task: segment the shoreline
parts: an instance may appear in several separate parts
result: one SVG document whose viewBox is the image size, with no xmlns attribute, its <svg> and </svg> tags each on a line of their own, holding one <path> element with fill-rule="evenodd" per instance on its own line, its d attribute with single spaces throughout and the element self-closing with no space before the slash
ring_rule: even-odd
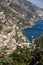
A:
<svg viewBox="0 0 43 65">
<path fill-rule="evenodd" d="M 29 40 L 26 34 L 25 33 L 24 29 L 31 28 L 32 28 L 33 25 L 29 26 L 28 26 L 22 29 L 23 32 L 27 39 L 30 44 L 32 44 Z M 34 24 L 35 26 L 35 22 L 38 21 L 40 19 L 36 19 L 34 23 L 33 21 Z"/>
<path fill-rule="evenodd" d="M 28 36 L 26 34 L 27 32 L 25 34 L 25 31 L 24 30 L 29 28 L 26 28 L 23 30 L 25 35 L 26 35 L 27 38 L 29 40 Z M 41 19 L 39 19 L 36 21 L 35 22 L 39 21 L 40 20 L 41 22 Z M 42 34 L 42 33 L 41 32 L 41 34 Z"/>
<path fill-rule="evenodd" d="M 36 23 L 39 19 L 40 20 L 39 18 L 37 19 L 30 23 L 32 24 L 29 26 L 27 26 L 21 29 L 21 30 L 25 29 L 30 28 L 34 25 L 35 25 L 35 21 Z M 41 19 L 41 20 L 42 20 L 43 19 Z"/>
</svg>

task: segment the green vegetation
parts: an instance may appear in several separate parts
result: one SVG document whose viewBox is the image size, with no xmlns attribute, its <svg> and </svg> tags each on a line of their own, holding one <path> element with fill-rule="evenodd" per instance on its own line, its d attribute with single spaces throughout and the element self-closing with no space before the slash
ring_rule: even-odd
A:
<svg viewBox="0 0 43 65">
<path fill-rule="evenodd" d="M 19 18 L 17 24 L 19 27 L 21 29 L 27 26 L 30 26 L 30 23 L 26 20 L 22 18 Z"/>
<path fill-rule="evenodd" d="M 5 46 L 4 46 L 0 48 L 0 55 L 1 53 L 6 54 L 7 47 Z"/>
<path fill-rule="evenodd" d="M 16 51 L 15 51 L 11 54 L 10 55 L 7 55 L 7 54 L 2 56 L 2 57 L 0 53 L 0 65 L 43 65 L 43 50 L 41 47 L 43 45 L 43 35 L 37 38 L 37 39 L 35 40 L 34 45 L 36 44 L 36 46 L 35 49 L 33 51 L 31 51 L 28 48 L 20 48 L 19 46 L 16 50 Z M 39 42 L 39 45 L 38 45 L 38 42 Z M 6 47 L 3 50 L 5 50 Z M 41 39 L 39 40 L 39 39 Z M 40 45 L 41 44 L 41 46 Z M 39 48 L 40 47 L 40 48 Z"/>
<path fill-rule="evenodd" d="M 36 43 L 36 47 L 41 48 L 39 49 L 43 50 L 43 35 L 42 35 L 36 39 L 34 43 L 35 45 Z"/>
<path fill-rule="evenodd" d="M 5 65 L 3 64 L 8 65 L 25 65 L 29 62 L 30 62 L 31 57 L 30 59 L 31 56 L 29 55 L 31 55 L 29 50 L 26 48 L 21 48 L 23 49 L 19 48 L 17 50 L 8 56 L 4 56 L 0 58 L 0 64 Z"/>
</svg>

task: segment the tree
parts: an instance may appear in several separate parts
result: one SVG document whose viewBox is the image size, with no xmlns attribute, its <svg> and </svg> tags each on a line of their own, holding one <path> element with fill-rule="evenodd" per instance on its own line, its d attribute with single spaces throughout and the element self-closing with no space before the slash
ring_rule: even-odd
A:
<svg viewBox="0 0 43 65">
<path fill-rule="evenodd" d="M 36 65 L 43 65 L 43 35 L 39 37 L 35 40 L 34 44 L 35 46 L 36 44 L 35 49 L 32 54 L 33 58 L 32 57 L 31 61 L 29 65 L 33 65 L 31 64 Z"/>
<path fill-rule="evenodd" d="M 39 47 L 41 51 L 42 49 L 43 51 L 43 35 L 42 35 L 36 39 L 34 43 L 35 45 L 36 43 L 36 47 Z"/>
</svg>

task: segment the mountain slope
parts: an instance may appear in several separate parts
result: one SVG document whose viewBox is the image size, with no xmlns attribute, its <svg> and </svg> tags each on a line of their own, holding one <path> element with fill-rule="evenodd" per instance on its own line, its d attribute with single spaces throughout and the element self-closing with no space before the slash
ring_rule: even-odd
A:
<svg viewBox="0 0 43 65">
<path fill-rule="evenodd" d="M 39 17 L 36 13 L 36 12 L 39 8 L 34 5 L 30 2 L 29 2 L 26 0 L 15 0 L 17 1 L 13 0 L 12 0 L 11 4 L 9 5 L 17 11 L 25 17 L 23 18 L 27 18 L 25 19 L 30 20 L 31 17 L 32 19 L 34 15 L 36 19 L 37 18 Z"/>
</svg>

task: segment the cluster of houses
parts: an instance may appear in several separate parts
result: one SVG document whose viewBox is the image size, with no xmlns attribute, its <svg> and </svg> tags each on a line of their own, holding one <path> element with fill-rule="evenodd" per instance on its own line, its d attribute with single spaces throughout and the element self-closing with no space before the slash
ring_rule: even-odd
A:
<svg viewBox="0 0 43 65">
<path fill-rule="evenodd" d="M 43 20 L 43 10 L 38 10 L 37 13 Z"/>
<path fill-rule="evenodd" d="M 29 43 L 27 39 L 21 30 L 20 31 L 18 26 L 15 25 L 17 24 L 13 24 L 13 26 L 12 27 L 8 25 L 8 22 L 13 23 L 12 20 L 8 19 L 7 21 L 4 13 L 3 11 L 1 12 L 0 13 L 0 20 L 2 20 L 2 24 L 4 21 L 6 21 L 6 24 L 3 24 L 2 25 L 3 29 L 1 30 L 0 37 L 0 48 L 4 47 L 5 46 L 9 49 L 6 50 L 7 54 L 13 53 L 12 52 L 18 48 L 16 47 L 21 47 L 21 48 L 25 47 L 29 47 L 30 43 L 30 41 Z M 13 30 L 9 32 L 10 33 L 5 34 L 5 31 L 9 30 L 9 29 Z M 14 17 L 14 19 L 15 19 L 15 18 Z M 18 21 L 18 20 L 17 19 L 17 21 Z"/>
</svg>

